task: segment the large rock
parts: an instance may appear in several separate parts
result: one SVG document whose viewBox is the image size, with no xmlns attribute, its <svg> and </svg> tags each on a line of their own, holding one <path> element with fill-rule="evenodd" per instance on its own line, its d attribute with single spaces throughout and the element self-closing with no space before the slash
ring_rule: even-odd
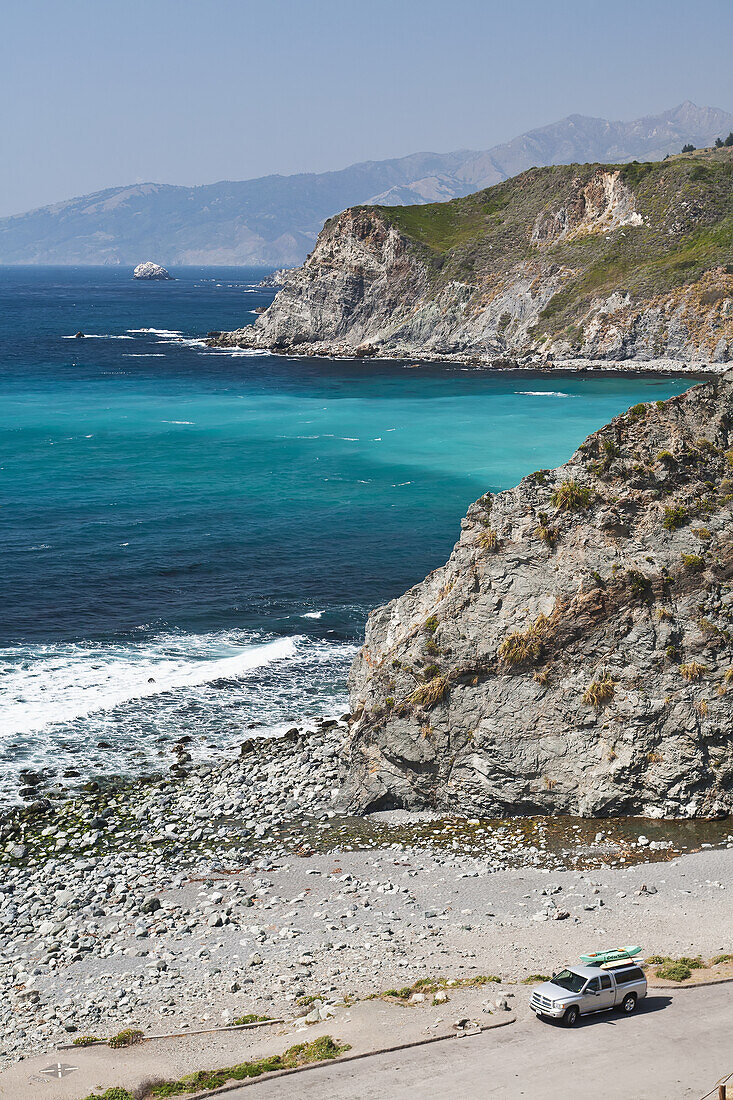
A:
<svg viewBox="0 0 733 1100">
<path fill-rule="evenodd" d="M 724 814 L 733 810 L 733 592 L 733 523 L 733 372 L 668 401 L 637 406 L 588 438 L 564 467 L 532 474 L 510 491 L 483 497 L 470 508 L 450 560 L 400 598 L 372 612 L 350 679 L 353 724 L 347 800 L 353 810 L 432 807 L 488 815 L 508 813 L 629 814 L 689 817 Z"/>
<path fill-rule="evenodd" d="M 133 274 L 133 278 L 156 281 L 169 280 L 173 281 L 173 278 L 165 268 L 149 261 L 138 264 L 135 268 Z"/>
</svg>

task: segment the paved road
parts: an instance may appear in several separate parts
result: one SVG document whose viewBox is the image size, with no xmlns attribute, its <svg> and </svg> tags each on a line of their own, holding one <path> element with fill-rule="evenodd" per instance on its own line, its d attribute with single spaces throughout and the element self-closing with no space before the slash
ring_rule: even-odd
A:
<svg viewBox="0 0 733 1100">
<path fill-rule="evenodd" d="M 582 1020 L 573 1031 L 527 1016 L 511 1027 L 460 1040 L 453 1040 L 316 1069 L 293 1076 L 263 1081 L 227 1094 L 227 1100 L 402 1100 L 428 1097 L 432 1100 L 481 1100 L 485 1098 L 557 1100 L 699 1100 L 723 1074 L 733 1070 L 733 984 L 675 991 L 673 996 L 651 995 L 632 1018 L 606 1013 Z"/>
</svg>

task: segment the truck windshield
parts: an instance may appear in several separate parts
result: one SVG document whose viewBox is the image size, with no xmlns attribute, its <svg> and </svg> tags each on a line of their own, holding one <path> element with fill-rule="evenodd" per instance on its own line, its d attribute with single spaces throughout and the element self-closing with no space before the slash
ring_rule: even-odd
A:
<svg viewBox="0 0 733 1100">
<path fill-rule="evenodd" d="M 586 983 L 587 979 L 581 975 L 565 969 L 557 973 L 552 979 L 553 984 L 557 985 L 564 989 L 574 993 L 579 993 L 583 988 Z"/>
</svg>

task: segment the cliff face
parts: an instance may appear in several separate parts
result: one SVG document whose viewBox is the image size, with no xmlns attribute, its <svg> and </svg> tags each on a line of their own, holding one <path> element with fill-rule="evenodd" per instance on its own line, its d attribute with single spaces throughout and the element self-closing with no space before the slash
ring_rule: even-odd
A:
<svg viewBox="0 0 733 1100">
<path fill-rule="evenodd" d="M 657 164 L 611 166 L 574 165 L 534 170 L 464 199 L 415 207 L 356 207 L 327 222 L 304 266 L 292 272 L 270 308 L 251 326 L 221 336 L 215 343 L 309 354 L 445 358 L 479 363 L 505 359 L 530 364 L 566 360 L 663 360 L 700 365 L 726 363 L 733 355 L 733 153 L 727 149 L 672 158 Z"/>
<path fill-rule="evenodd" d="M 485 815 L 508 813 L 633 814 L 691 817 L 733 812 L 733 525 L 733 371 L 664 403 L 636 406 L 587 439 L 564 467 L 532 474 L 511 490 L 482 498 L 470 507 L 451 559 L 408 592 L 370 615 L 364 644 L 349 679 L 354 724 L 347 800 L 352 808 L 434 807 Z"/>
</svg>

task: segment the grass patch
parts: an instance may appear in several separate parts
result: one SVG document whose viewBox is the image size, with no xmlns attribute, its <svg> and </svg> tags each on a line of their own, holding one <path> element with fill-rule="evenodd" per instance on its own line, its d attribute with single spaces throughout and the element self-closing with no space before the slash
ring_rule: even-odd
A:
<svg viewBox="0 0 733 1100">
<path fill-rule="evenodd" d="M 238 1026 L 259 1022 L 269 1022 L 272 1018 L 265 1016 L 261 1016 L 254 1014 L 245 1014 L 244 1016 L 238 1017 L 233 1020 L 233 1025 Z"/>
<path fill-rule="evenodd" d="M 127 1047 L 141 1043 L 144 1037 L 143 1032 L 138 1029 L 133 1029 L 129 1028 L 121 1031 L 107 1040 L 109 1046 L 113 1049 L 118 1049 Z"/>
<path fill-rule="evenodd" d="M 478 543 L 481 547 L 489 552 L 494 552 L 498 549 L 499 540 L 497 532 L 493 529 L 490 528 L 478 536 Z"/>
<path fill-rule="evenodd" d="M 414 993 L 434 994 L 439 991 L 446 989 L 475 988 L 494 983 L 501 983 L 502 979 L 495 975 L 478 975 L 459 979 L 421 978 L 415 981 L 412 985 L 399 988 L 393 988 L 385 990 L 375 996 L 389 997 L 407 1002 Z"/>
<path fill-rule="evenodd" d="M 548 621 L 545 615 L 541 615 L 524 631 L 511 632 L 502 642 L 498 648 L 497 654 L 501 661 L 510 666 L 515 666 L 539 659 L 548 630 Z"/>
<path fill-rule="evenodd" d="M 700 555 L 694 554 L 682 554 L 681 558 L 684 568 L 689 572 L 702 572 L 705 568 L 705 561 Z"/>
<path fill-rule="evenodd" d="M 135 1100 L 133 1094 L 126 1089 L 121 1087 L 111 1087 L 101 1093 L 92 1093 L 81 1099 L 83 1100 Z"/>
<path fill-rule="evenodd" d="M 552 975 L 537 974 L 533 974 L 522 980 L 523 984 L 532 984 L 546 982 L 551 980 Z"/>
<path fill-rule="evenodd" d="M 655 972 L 657 977 L 663 980 L 682 982 L 690 978 L 693 969 L 703 969 L 705 964 L 699 956 L 694 958 L 686 957 L 675 958 L 663 956 L 650 956 L 646 961 L 655 966 Z"/>
<path fill-rule="evenodd" d="M 662 522 L 663 528 L 668 531 L 675 531 L 684 525 L 688 520 L 688 512 L 686 507 L 680 504 L 665 506 Z"/>
<path fill-rule="evenodd" d="M 552 495 L 552 502 L 556 509 L 561 512 L 586 510 L 590 505 L 593 495 L 592 490 L 587 486 L 581 485 L 571 479 L 559 485 Z"/>
<path fill-rule="evenodd" d="M 591 683 L 585 691 L 582 698 L 583 704 L 599 709 L 613 698 L 615 690 L 616 681 L 608 673 L 604 673 L 601 677 Z"/>
<path fill-rule="evenodd" d="M 666 449 L 658 453 L 655 458 L 656 462 L 661 464 L 669 468 L 675 468 L 677 465 L 677 461 L 672 453 Z"/>
<path fill-rule="evenodd" d="M 708 671 L 707 667 L 695 661 L 679 665 L 679 670 L 680 674 L 685 681 L 689 683 L 697 681 L 703 678 Z"/>
<path fill-rule="evenodd" d="M 434 706 L 443 699 L 449 690 L 449 682 L 447 676 L 443 675 L 436 675 L 426 683 L 419 686 L 408 698 L 408 703 L 423 706 L 429 708 Z"/>
<path fill-rule="evenodd" d="M 232 1066 L 209 1070 L 201 1070 L 176 1080 L 164 1081 L 152 1086 L 148 1095 L 152 1098 L 180 1096 L 188 1093 L 218 1088 L 230 1081 L 237 1081 L 261 1076 L 278 1070 L 296 1068 L 303 1065 L 336 1058 L 351 1047 L 346 1044 L 339 1044 L 330 1036 L 323 1036 L 309 1043 L 296 1044 L 282 1054 L 244 1062 Z"/>
</svg>

